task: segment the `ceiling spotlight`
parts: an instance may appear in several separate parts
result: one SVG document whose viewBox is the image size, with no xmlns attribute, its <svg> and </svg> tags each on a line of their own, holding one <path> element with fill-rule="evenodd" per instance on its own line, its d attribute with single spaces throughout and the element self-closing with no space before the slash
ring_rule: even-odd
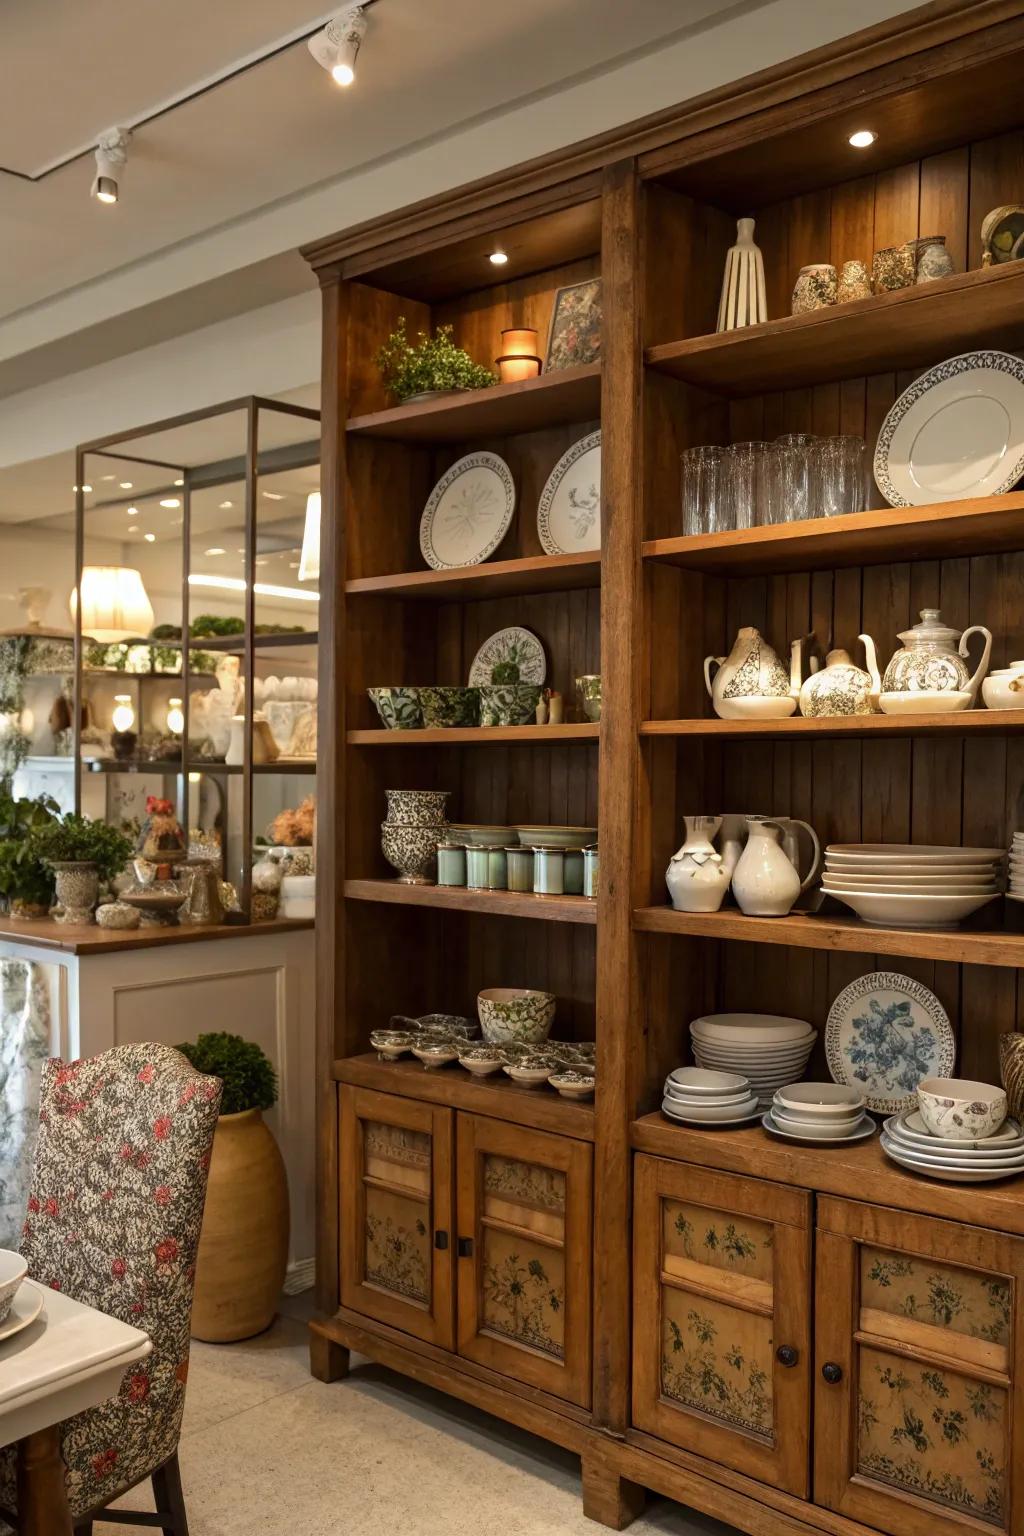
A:
<svg viewBox="0 0 1024 1536">
<path fill-rule="evenodd" d="M 119 488 L 123 490 L 133 489 L 133 482 L 127 481 L 119 482 Z"/>
<path fill-rule="evenodd" d="M 492 265 L 499 266 L 504 266 L 508 261 L 508 256 L 502 248 L 496 247 L 490 254 L 488 259 Z"/>
<path fill-rule="evenodd" d="M 107 205 L 117 203 L 119 194 L 119 176 L 126 164 L 128 148 L 131 136 L 128 130 L 115 126 L 100 135 L 95 153 L 96 173 L 91 189 L 91 196 Z"/>
<path fill-rule="evenodd" d="M 867 148 L 877 141 L 877 134 L 870 130 L 865 129 L 854 132 L 849 138 L 849 143 L 852 147 L 859 148 Z"/>
<path fill-rule="evenodd" d="M 178 509 L 181 504 L 180 499 L 172 497 L 160 499 L 159 505 L 163 508 L 172 509 Z"/>
<path fill-rule="evenodd" d="M 223 510 L 232 508 L 233 502 L 229 500 L 225 500 L 219 504 L 219 508 Z"/>
<path fill-rule="evenodd" d="M 204 553 L 208 556 L 222 556 L 227 552 L 223 547 L 215 546 L 207 549 Z"/>
<path fill-rule="evenodd" d="M 355 5 L 337 14 L 323 29 L 308 40 L 308 49 L 321 67 L 328 71 L 339 86 L 348 87 L 354 82 L 356 60 L 368 26 L 364 5 Z"/>
<path fill-rule="evenodd" d="M 83 493 L 89 493 L 93 490 L 92 484 L 84 483 L 81 487 L 74 485 L 73 490 L 76 494 L 80 488 Z"/>
<path fill-rule="evenodd" d="M 150 532 L 146 532 L 144 536 L 145 542 L 155 542 L 156 538 L 156 535 Z"/>
<path fill-rule="evenodd" d="M 139 509 L 135 505 L 127 507 L 126 515 L 130 517 L 137 517 L 139 514 Z"/>
<path fill-rule="evenodd" d="M 184 478 L 176 478 L 173 483 L 176 487 L 180 487 L 184 485 Z"/>
</svg>

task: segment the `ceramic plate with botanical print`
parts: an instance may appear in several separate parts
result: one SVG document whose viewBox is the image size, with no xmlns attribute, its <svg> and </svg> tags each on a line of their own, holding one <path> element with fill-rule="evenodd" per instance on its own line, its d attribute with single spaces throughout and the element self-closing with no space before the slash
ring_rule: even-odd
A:
<svg viewBox="0 0 1024 1536">
<path fill-rule="evenodd" d="M 539 502 L 537 518 L 539 538 L 546 553 L 556 555 L 599 549 L 601 545 L 601 432 L 596 430 L 577 441 L 558 461 L 547 480 Z"/>
<path fill-rule="evenodd" d="M 458 459 L 437 482 L 426 504 L 420 523 L 420 547 L 425 560 L 433 569 L 450 569 L 481 563 L 498 547 L 510 525 L 515 505 L 515 489 L 511 471 L 505 461 L 493 453 L 478 451 Z"/>
<path fill-rule="evenodd" d="M 602 321 L 601 278 L 592 278 L 560 289 L 556 292 L 548 338 L 545 372 L 550 372 L 594 362 L 600 359 Z"/>
<path fill-rule="evenodd" d="M 862 1090 L 869 1110 L 889 1114 L 916 1106 L 917 1083 L 930 1076 L 949 1077 L 955 1063 L 955 1042 L 948 1016 L 933 993 L 919 982 L 899 973 L 869 973 L 848 985 L 835 999 L 826 1023 L 825 1046 L 830 1073 L 835 1081 Z"/>
<path fill-rule="evenodd" d="M 542 685 L 546 677 L 546 659 L 542 643 L 531 631 L 519 626 L 509 626 L 491 635 L 477 651 L 470 668 L 468 682 L 471 687 L 518 683 Z M 512 668 L 517 670 L 512 676 Z"/>
</svg>

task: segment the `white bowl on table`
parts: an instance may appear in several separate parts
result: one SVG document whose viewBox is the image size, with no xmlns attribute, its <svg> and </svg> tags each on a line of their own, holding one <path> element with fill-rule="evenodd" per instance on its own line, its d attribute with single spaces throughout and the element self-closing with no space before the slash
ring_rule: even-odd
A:
<svg viewBox="0 0 1024 1536">
<path fill-rule="evenodd" d="M 839 1120 L 859 1115 L 865 1107 L 865 1097 L 856 1089 L 833 1082 L 802 1082 L 786 1086 L 777 1093 L 776 1098 L 779 1107 L 789 1115 L 802 1118 L 826 1118 Z"/>
<path fill-rule="evenodd" d="M 721 1072 L 694 1067 L 683 1067 L 671 1071 L 666 1080 L 666 1089 L 704 1097 L 733 1096 L 745 1088 L 748 1080 L 740 1074 Z"/>
</svg>

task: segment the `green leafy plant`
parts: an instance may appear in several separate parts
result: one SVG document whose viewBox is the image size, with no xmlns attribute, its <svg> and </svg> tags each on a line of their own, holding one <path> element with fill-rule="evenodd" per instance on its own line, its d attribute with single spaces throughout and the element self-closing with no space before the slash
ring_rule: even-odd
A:
<svg viewBox="0 0 1024 1536">
<path fill-rule="evenodd" d="M 57 803 L 45 795 L 36 799 L 15 799 L 8 788 L 0 783 L 0 896 L 7 905 L 18 901 L 45 907 L 51 906 L 54 895 L 54 873 L 40 856 L 35 845 L 35 838 L 46 826 L 57 822 Z"/>
<path fill-rule="evenodd" d="M 278 1090 L 276 1073 L 270 1061 L 258 1045 L 239 1036 L 225 1032 L 212 1032 L 199 1035 L 195 1043 L 183 1043 L 178 1047 L 197 1071 L 220 1078 L 223 1084 L 221 1114 L 232 1114 L 252 1109 L 269 1110 L 277 1100 Z"/>
<path fill-rule="evenodd" d="M 454 345 L 452 325 L 440 326 L 433 337 L 422 331 L 418 332 L 419 342 L 414 345 L 407 336 L 405 318 L 401 317 L 397 326 L 378 353 L 376 360 L 388 391 L 400 402 L 424 391 L 485 388 L 497 383 L 491 370 L 474 362 L 465 350 Z"/>
<path fill-rule="evenodd" d="M 132 853 L 132 844 L 119 830 L 100 820 L 92 820 L 69 812 L 63 817 L 41 826 L 33 833 L 33 846 L 39 857 L 51 865 L 64 862 L 93 863 L 96 867 L 101 883 L 109 883 L 124 867 Z"/>
<path fill-rule="evenodd" d="M 246 627 L 242 618 L 203 614 L 198 616 L 190 623 L 189 632 L 192 638 L 230 637 L 243 634 Z"/>
</svg>

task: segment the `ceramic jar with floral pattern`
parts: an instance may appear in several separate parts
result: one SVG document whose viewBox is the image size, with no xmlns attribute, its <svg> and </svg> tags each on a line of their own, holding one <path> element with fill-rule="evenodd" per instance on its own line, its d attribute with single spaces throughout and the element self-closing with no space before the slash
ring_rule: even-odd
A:
<svg viewBox="0 0 1024 1536">
<path fill-rule="evenodd" d="M 841 304 L 860 300 L 871 296 L 871 280 L 865 263 L 855 258 L 844 262 L 838 279 L 837 302 Z"/>
<path fill-rule="evenodd" d="M 517 988 L 492 988 L 479 993 L 477 999 L 479 1016 L 484 1040 L 489 1044 L 515 1043 L 533 1045 L 547 1040 L 555 1015 L 556 999 L 553 993 L 538 990 Z"/>
<path fill-rule="evenodd" d="M 908 243 L 915 253 L 916 281 L 918 285 L 946 277 L 953 273 L 954 267 L 952 256 L 946 247 L 946 237 L 941 235 L 918 238 Z"/>
<path fill-rule="evenodd" d="M 873 285 L 876 294 L 888 291 L 894 291 L 914 285 L 916 278 L 916 253 L 910 244 L 881 249 L 875 253 L 873 260 Z"/>
<path fill-rule="evenodd" d="M 99 893 L 99 882 L 96 864 L 89 862 L 55 862 L 53 865 L 58 906 L 54 914 L 58 922 L 73 925 L 91 924 Z"/>
<path fill-rule="evenodd" d="M 836 304 L 837 299 L 838 281 L 835 267 L 828 263 L 817 263 L 801 267 L 793 292 L 791 311 L 794 315 L 805 313 Z"/>
</svg>

